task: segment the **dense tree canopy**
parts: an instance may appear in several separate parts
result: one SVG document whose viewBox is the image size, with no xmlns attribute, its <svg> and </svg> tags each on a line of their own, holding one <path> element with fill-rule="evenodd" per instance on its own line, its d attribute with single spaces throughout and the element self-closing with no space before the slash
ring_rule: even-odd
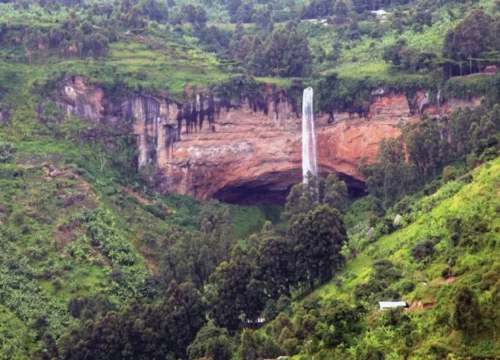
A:
<svg viewBox="0 0 500 360">
<path fill-rule="evenodd" d="M 61 359 L 84 359 L 93 358 L 122 359 L 181 358 L 185 358 L 185 351 L 205 322 L 205 316 L 200 296 L 192 284 L 187 283 L 179 285 L 172 283 L 169 288 L 164 302 L 156 306 L 149 305 L 131 304 L 118 312 L 112 311 L 103 314 L 97 313 L 94 318 L 88 320 L 79 327 L 74 329 L 65 337 L 61 341 Z"/>
<path fill-rule="evenodd" d="M 331 278 L 333 271 L 341 266 L 345 260 L 340 253 L 342 246 L 347 240 L 347 235 L 340 212 L 336 209 L 332 209 L 327 205 L 322 205 L 310 211 L 306 215 L 302 214 L 295 218 L 289 230 L 289 235 L 293 244 L 297 268 L 301 269 L 298 280 L 307 283 L 311 289 L 315 289 L 315 280 L 319 280 L 322 283 Z"/>
</svg>

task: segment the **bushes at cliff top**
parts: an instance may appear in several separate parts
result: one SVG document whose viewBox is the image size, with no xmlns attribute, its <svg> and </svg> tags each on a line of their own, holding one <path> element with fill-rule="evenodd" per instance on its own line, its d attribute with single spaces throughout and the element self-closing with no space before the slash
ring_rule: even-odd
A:
<svg viewBox="0 0 500 360">
<path fill-rule="evenodd" d="M 331 108 L 337 111 L 348 111 L 357 112 L 360 114 L 366 113 L 373 97 L 372 93 L 377 90 L 383 90 L 384 95 L 392 91 L 404 94 L 410 98 L 414 96 L 416 92 L 420 90 L 429 91 L 435 94 L 438 88 L 439 80 L 432 76 L 412 75 L 403 75 L 395 73 L 385 77 L 379 78 L 374 78 L 350 76 L 340 76 L 334 72 L 332 72 L 324 76 L 319 77 L 312 83 L 315 90 L 317 110 L 326 111 Z"/>
<path fill-rule="evenodd" d="M 489 99 L 493 103 L 500 101 L 500 75 L 497 75 L 492 76 L 476 75 L 460 78 L 458 77 L 449 79 L 444 86 L 444 96 L 448 98 L 470 99 L 483 96 Z"/>
</svg>

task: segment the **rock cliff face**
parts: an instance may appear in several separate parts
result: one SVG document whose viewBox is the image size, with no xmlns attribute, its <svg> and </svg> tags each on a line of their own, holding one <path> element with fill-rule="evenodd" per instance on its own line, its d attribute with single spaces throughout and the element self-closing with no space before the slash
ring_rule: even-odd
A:
<svg viewBox="0 0 500 360">
<path fill-rule="evenodd" d="M 173 191 L 205 200 L 213 197 L 224 201 L 238 203 L 282 203 L 290 187 L 302 180 L 300 119 L 284 94 L 273 94 L 268 90 L 259 99 L 243 96 L 236 102 L 226 103 L 214 97 L 195 95 L 187 96 L 183 104 L 174 103 L 166 98 L 136 95 L 116 101 L 109 101 L 100 88 L 85 85 L 82 78 L 72 77 L 58 96 L 58 106 L 69 114 L 82 117 L 88 121 L 98 122 L 119 129 L 125 119 L 133 120 L 133 131 L 137 138 L 139 168 L 153 168 L 158 189 L 162 191 Z M 438 107 L 430 106 L 426 93 L 417 93 L 414 98 L 408 99 L 405 95 L 378 90 L 374 95 L 366 118 L 353 117 L 346 113 L 336 113 L 334 124 L 328 124 L 328 115 L 319 115 L 316 119 L 319 170 L 321 174 L 335 173 L 347 182 L 352 191 L 364 191 L 364 181 L 356 169 L 362 157 L 373 159 L 377 152 L 380 140 L 400 135 L 399 125 L 416 120 L 422 111 L 430 114 L 447 113 L 459 106 L 474 106 L 475 102 L 449 102 Z"/>
</svg>

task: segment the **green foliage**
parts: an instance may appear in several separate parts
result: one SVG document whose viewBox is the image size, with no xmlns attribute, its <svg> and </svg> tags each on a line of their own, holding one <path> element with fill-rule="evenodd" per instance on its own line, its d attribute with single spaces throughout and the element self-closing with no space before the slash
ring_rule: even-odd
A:
<svg viewBox="0 0 500 360">
<path fill-rule="evenodd" d="M 301 214 L 305 214 L 314 209 L 321 204 L 327 205 L 331 208 L 343 212 L 347 204 L 348 194 L 345 182 L 339 181 L 335 174 L 330 174 L 326 179 L 309 175 L 307 183 L 294 185 L 287 197 L 287 201 L 285 207 L 282 217 L 290 222 L 293 222 L 294 217 Z"/>
<path fill-rule="evenodd" d="M 360 334 L 364 329 L 360 322 L 364 313 L 364 309 L 360 306 L 354 307 L 342 302 L 334 302 L 323 309 L 319 320 L 322 321 L 321 329 L 318 335 L 327 347 L 335 347 L 341 343 L 348 344 L 353 343 L 356 336 Z"/>
<path fill-rule="evenodd" d="M 259 246 L 259 257 L 258 261 L 262 278 L 265 282 L 266 286 L 266 290 L 273 300 L 278 300 L 280 295 L 289 296 L 291 288 L 295 283 L 296 275 L 295 258 L 293 248 L 289 240 L 287 239 L 275 236 L 263 236 Z"/>
<path fill-rule="evenodd" d="M 292 241 L 294 249 L 296 261 L 296 267 L 302 271 L 297 281 L 308 284 L 313 291 L 315 287 L 315 280 L 319 280 L 322 284 L 331 277 L 334 271 L 341 267 L 345 260 L 340 253 L 341 248 L 347 240 L 347 235 L 341 215 L 336 209 L 332 209 L 327 205 L 320 205 L 314 210 L 309 211 L 306 215 L 301 214 L 294 218 L 289 229 L 288 234 Z"/>
<path fill-rule="evenodd" d="M 11 143 L 0 143 L 0 164 L 11 163 L 14 158 L 15 151 Z"/>
<path fill-rule="evenodd" d="M 454 30 L 447 33 L 443 47 L 443 55 L 454 59 L 461 62 L 459 66 L 461 76 L 462 74 L 462 65 L 464 61 L 469 61 L 469 73 L 473 73 L 472 59 L 479 58 L 482 54 L 492 50 L 496 51 L 500 50 L 499 45 L 495 38 L 496 27 L 493 17 L 479 9 L 474 9 L 460 22 Z"/>
<path fill-rule="evenodd" d="M 482 314 L 481 316 L 478 300 L 476 295 L 470 288 L 463 286 L 458 289 L 455 301 L 455 305 L 452 322 L 455 329 L 465 331 L 468 335 L 470 330 L 474 329 L 476 332 L 478 326 L 481 322 Z"/>
<path fill-rule="evenodd" d="M 205 357 L 223 360 L 231 360 L 233 355 L 233 345 L 227 332 L 225 329 L 218 328 L 212 324 L 208 324 L 198 332 L 195 339 L 188 348 L 187 351 L 190 359 L 195 360 Z"/>
<path fill-rule="evenodd" d="M 205 323 L 203 308 L 200 296 L 192 284 L 186 283 L 179 285 L 172 283 L 169 287 L 165 299 L 159 305 L 142 305 L 133 303 L 125 307 L 119 312 L 111 311 L 90 320 L 80 326 L 61 339 L 61 359 L 75 359 L 120 357 L 124 356 L 137 359 L 148 359 L 161 356 L 176 357 L 174 358 L 184 357 L 187 346 L 194 340 L 197 333 Z M 106 333 L 110 336 L 95 337 L 94 333 Z"/>
<path fill-rule="evenodd" d="M 217 325 L 233 331 L 243 327 L 243 321 L 255 321 L 265 306 L 265 296 L 262 288 L 262 284 L 256 279 L 252 277 L 252 269 L 250 260 L 247 254 L 243 253 L 234 258 L 229 262 L 223 262 L 212 275 L 210 281 L 215 284 L 217 291 L 217 297 L 212 305 L 212 313 Z M 240 252 L 237 247 L 235 251 Z"/>
<path fill-rule="evenodd" d="M 241 335 L 240 345 L 237 351 L 236 355 L 236 359 L 241 360 L 249 360 L 261 358 L 272 358 L 280 355 L 280 351 L 276 344 L 270 339 L 263 336 L 259 333 L 248 329 L 244 329 Z"/>
<path fill-rule="evenodd" d="M 262 4 L 237 1 L 201 4 L 148 0 L 133 3 L 125 0 L 121 4 L 99 3 L 83 6 L 77 1 L 64 1 L 71 10 L 55 2 L 0 3 L 0 220 L 1 228 L 0 358 L 26 357 L 38 345 L 34 358 L 185 358 L 189 342 L 188 356 L 249 359 L 299 354 L 303 358 L 391 358 L 498 357 L 494 333 L 498 328 L 498 162 L 463 178 L 459 175 L 499 155 L 499 110 L 492 105 L 500 98 L 497 75 L 442 80 L 442 76 L 475 71 L 497 61 L 495 33 L 498 21 L 492 1 L 465 2 L 427 1 L 413 4 L 363 1 L 313 1 L 308 4 L 275 2 Z M 366 117 L 375 93 L 396 91 L 412 98 L 418 89 L 434 94 L 441 88 L 444 99 L 485 96 L 484 105 L 473 110 L 463 109 L 442 122 L 428 119 L 405 126 L 401 140 L 382 142 L 379 162 L 362 166 L 371 196 L 348 208 L 346 184 L 335 178 L 315 179 L 291 191 L 284 217 L 290 223 L 276 230 L 264 220 L 277 220 L 276 209 L 243 210 L 214 202 L 201 205 L 188 197 L 152 195 L 135 167 L 135 136 L 109 136 L 92 124 L 66 117 L 53 102 L 56 88 L 71 75 L 84 75 L 87 86 L 100 86 L 110 100 L 134 93 L 165 94 L 174 102 L 199 86 L 221 99 L 224 107 L 245 94 L 254 108 L 268 112 L 263 83 L 285 90 L 295 111 L 303 83 L 315 85 L 317 110 L 326 111 L 332 124 L 335 110 Z M 205 324 L 207 316 L 231 331 L 254 325 L 264 310 L 269 322 L 278 312 L 277 320 L 260 331 L 244 331 L 239 342 L 223 328 Z M 397 311 L 373 313 L 378 299 L 402 298 L 414 307 L 408 315 Z M 50 179 L 41 163 L 54 164 L 63 173 L 60 178 Z M 330 17 L 326 23 L 295 22 L 301 16 Z M 385 20 L 377 20 L 368 12 L 384 7 L 391 12 Z M 298 299 L 334 276 L 333 280 L 302 302 Z M 284 80 L 280 77 L 309 76 L 313 79 Z M 274 76 L 257 80 L 244 74 Z M 397 225 L 392 222 L 396 213 L 404 216 Z M 450 333 L 452 326 L 464 334 Z M 236 26 L 225 21 L 245 22 Z M 371 225 L 376 232 L 367 237 Z M 101 292 L 103 300 L 93 298 Z"/>
<path fill-rule="evenodd" d="M 421 242 L 414 246 L 411 250 L 411 254 L 414 259 L 418 261 L 421 261 L 430 256 L 434 253 L 434 244 L 432 241 L 426 240 L 422 242 Z"/>
<path fill-rule="evenodd" d="M 458 177 L 458 173 L 457 169 L 453 166 L 446 166 L 443 170 L 443 182 L 446 183 L 450 181 L 454 180 Z"/>
<path fill-rule="evenodd" d="M 10 234 L 4 229 L 0 229 L 1 264 L 0 269 L 0 297 L 4 306 L 21 321 L 31 327 L 33 332 L 26 332 L 28 342 L 34 340 L 33 335 L 40 337 L 46 332 L 58 337 L 63 333 L 68 326 L 74 323 L 67 310 L 64 302 L 51 299 L 40 288 L 34 278 L 37 274 L 24 253 L 16 245 L 17 235 Z M 11 349 L 26 354 L 27 349 L 22 343 L 17 345 L 13 344 Z M 9 350 L 8 346 L 5 351 Z"/>
<path fill-rule="evenodd" d="M 497 328 L 493 323 L 498 319 L 495 308 L 498 274 L 494 271 L 499 244 L 493 240 L 497 233 L 479 219 L 484 218 L 494 226 L 498 226 L 497 211 L 500 167 L 498 159 L 471 173 L 473 178 L 468 185 L 458 181 L 449 182 L 434 194 L 413 202 L 410 222 L 389 235 L 381 236 L 376 243 L 367 245 L 354 259 L 347 261 L 345 269 L 339 273 L 338 278 L 318 289 L 303 301 L 304 305 L 316 298 L 314 309 L 329 309 L 331 300 L 346 301 L 353 307 L 356 300 L 361 301 L 370 313 L 367 318 L 371 331 L 363 331 L 356 337 L 360 340 L 351 343 L 347 350 L 340 345 L 334 349 L 343 358 L 351 359 L 368 358 L 373 352 L 385 357 L 422 356 L 432 353 L 438 358 L 444 354 L 464 357 L 466 353 L 497 357 L 493 345 L 498 339 L 495 335 Z M 408 313 L 395 310 L 378 312 L 376 301 L 392 299 L 407 301 L 411 309 Z M 413 261 L 412 248 L 421 248 L 426 251 L 427 246 L 417 245 L 430 239 L 434 245 L 434 253 L 425 259 L 426 267 Z M 462 336 L 452 331 L 453 327 L 461 329 Z M 325 334 L 332 333 L 335 327 L 330 330 L 324 326 Z"/>
</svg>

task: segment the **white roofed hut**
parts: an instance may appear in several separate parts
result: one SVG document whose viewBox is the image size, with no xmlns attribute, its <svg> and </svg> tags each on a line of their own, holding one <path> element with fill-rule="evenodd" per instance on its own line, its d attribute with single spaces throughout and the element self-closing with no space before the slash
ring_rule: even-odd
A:
<svg viewBox="0 0 500 360">
<path fill-rule="evenodd" d="M 385 310 L 395 308 L 407 308 L 409 307 L 407 303 L 403 301 L 381 301 L 380 303 L 379 301 L 380 310 Z"/>
<path fill-rule="evenodd" d="M 376 19 L 383 20 L 387 20 L 388 14 L 390 14 L 386 11 L 382 9 L 378 10 L 371 11 L 371 13 L 375 15 Z"/>
</svg>

